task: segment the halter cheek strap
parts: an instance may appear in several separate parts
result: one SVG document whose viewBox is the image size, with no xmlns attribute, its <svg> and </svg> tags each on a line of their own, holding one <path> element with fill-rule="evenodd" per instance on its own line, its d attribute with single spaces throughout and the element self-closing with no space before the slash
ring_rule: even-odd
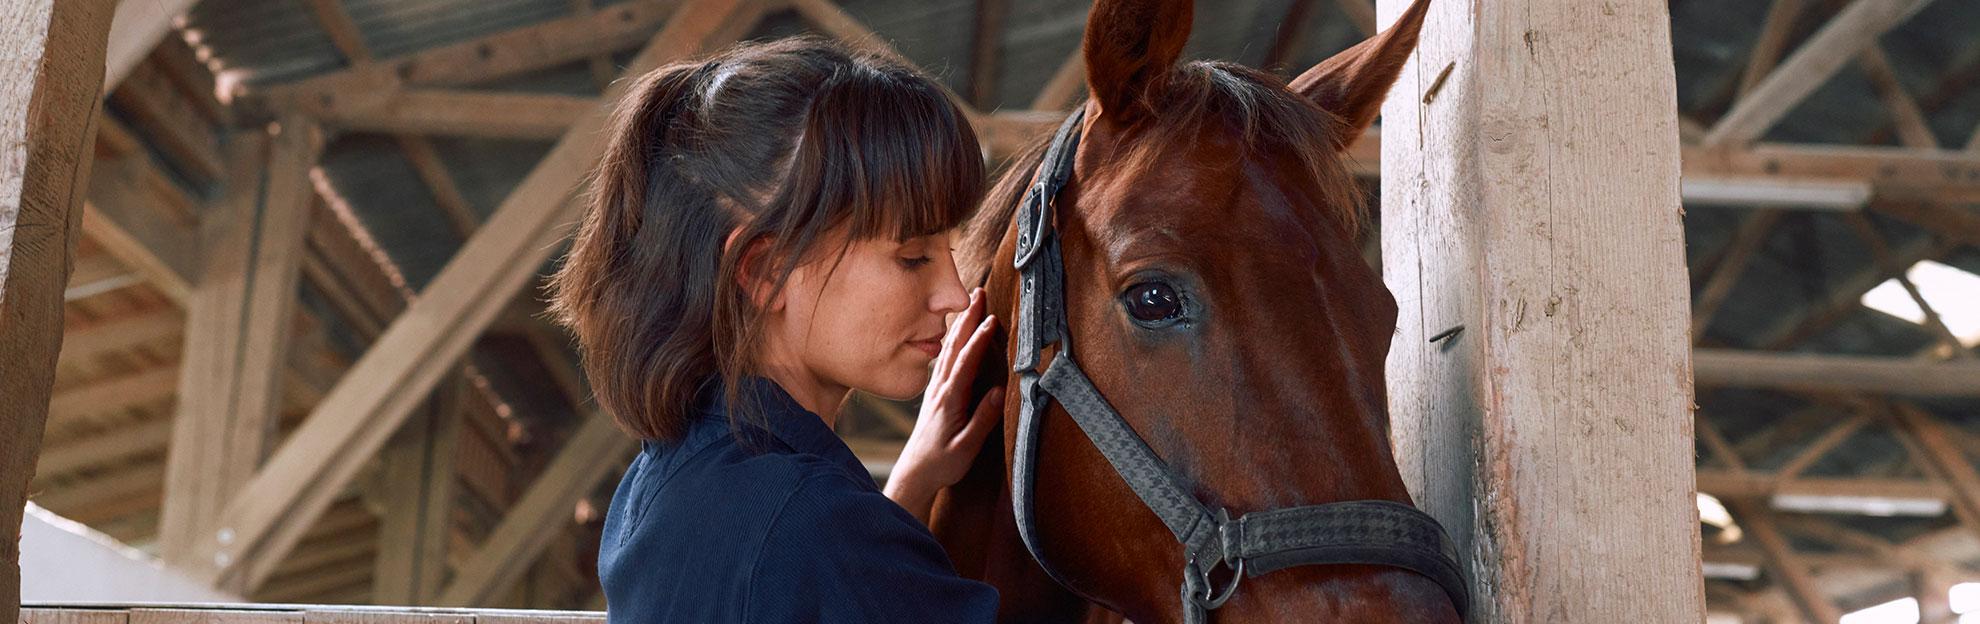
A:
<svg viewBox="0 0 1980 624">
<path fill-rule="evenodd" d="M 1072 586 L 1049 563 L 1040 547 L 1034 501 L 1041 425 L 1049 403 L 1056 400 L 1146 507 L 1160 519 L 1184 550 L 1181 599 L 1185 624 L 1202 624 L 1235 593 L 1243 579 L 1295 566 L 1347 564 L 1381 565 L 1412 571 L 1439 584 L 1463 619 L 1468 615 L 1469 589 L 1451 543 L 1435 519 L 1410 506 L 1384 500 L 1358 500 L 1254 512 L 1232 519 L 1226 509 L 1209 510 L 1126 422 L 1076 364 L 1066 328 L 1062 255 L 1054 222 L 1053 202 L 1070 178 L 1083 118 L 1083 108 L 1062 123 L 1016 213 L 1017 240 L 1013 263 L 1019 272 L 1020 290 L 1013 371 L 1018 375 L 1021 401 L 1012 478 L 1012 495 L 1018 531 L 1028 551 L 1057 583 Z M 1214 584 L 1211 573 L 1221 567 L 1231 570 L 1229 581 Z M 1048 362 L 1042 352 L 1049 344 L 1058 346 Z"/>
</svg>

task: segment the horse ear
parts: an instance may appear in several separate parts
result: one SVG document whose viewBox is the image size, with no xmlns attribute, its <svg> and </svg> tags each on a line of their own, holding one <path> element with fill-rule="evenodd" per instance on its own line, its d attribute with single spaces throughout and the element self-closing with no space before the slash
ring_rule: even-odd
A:
<svg viewBox="0 0 1980 624">
<path fill-rule="evenodd" d="M 1289 88 L 1345 121 L 1347 129 L 1339 141 L 1343 147 L 1352 144 L 1362 131 L 1373 123 L 1387 94 L 1408 58 L 1414 51 L 1430 0 L 1415 0 L 1389 29 L 1314 66 L 1294 79 Z"/>
<path fill-rule="evenodd" d="M 1140 115 L 1153 113 L 1152 105 L 1144 98 L 1171 70 L 1180 57 L 1192 28 L 1193 0 L 1097 0 L 1090 11 L 1084 35 L 1083 47 L 1089 87 L 1104 116 L 1123 122 L 1130 122 Z"/>
</svg>

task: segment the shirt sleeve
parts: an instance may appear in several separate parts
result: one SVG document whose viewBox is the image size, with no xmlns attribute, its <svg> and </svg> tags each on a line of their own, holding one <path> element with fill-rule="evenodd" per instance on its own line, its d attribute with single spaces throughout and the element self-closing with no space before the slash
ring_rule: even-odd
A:
<svg viewBox="0 0 1980 624">
<path fill-rule="evenodd" d="M 994 622 L 998 605 L 997 591 L 987 584 L 959 577 L 939 543 L 918 520 L 880 493 L 853 483 L 849 478 L 837 474 L 808 477 L 796 487 L 774 519 L 752 570 L 745 622 Z"/>
</svg>

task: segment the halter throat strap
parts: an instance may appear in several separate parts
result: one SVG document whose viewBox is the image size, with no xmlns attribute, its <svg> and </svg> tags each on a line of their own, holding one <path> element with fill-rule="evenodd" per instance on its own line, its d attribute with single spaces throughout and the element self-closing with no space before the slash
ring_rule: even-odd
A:
<svg viewBox="0 0 1980 624">
<path fill-rule="evenodd" d="M 1437 521 L 1413 507 L 1384 500 L 1355 500 L 1247 513 L 1233 520 L 1226 509 L 1208 509 L 1115 410 L 1076 363 L 1066 326 L 1063 259 L 1055 225 L 1054 201 L 1071 178 L 1084 116 L 1083 106 L 1061 124 L 1015 214 L 1017 238 L 1013 264 L 1019 272 L 1020 292 L 1013 371 L 1019 377 L 1020 409 L 1011 487 L 1017 529 L 1030 555 L 1061 585 L 1072 586 L 1048 561 L 1041 547 L 1034 498 L 1042 420 L 1051 401 L 1057 401 L 1130 489 L 1164 525 L 1184 550 L 1181 598 L 1185 624 L 1202 624 L 1235 593 L 1242 580 L 1290 567 L 1343 564 L 1381 565 L 1412 571 L 1439 584 L 1463 619 L 1468 613 L 1469 590 L 1452 544 Z M 1212 572 L 1221 567 L 1230 570 L 1228 580 L 1213 584 Z M 1057 346 L 1048 362 L 1044 354 L 1046 346 Z"/>
</svg>

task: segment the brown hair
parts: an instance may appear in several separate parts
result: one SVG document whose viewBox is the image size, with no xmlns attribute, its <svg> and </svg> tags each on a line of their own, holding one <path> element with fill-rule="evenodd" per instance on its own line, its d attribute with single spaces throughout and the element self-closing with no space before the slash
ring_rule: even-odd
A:
<svg viewBox="0 0 1980 624">
<path fill-rule="evenodd" d="M 738 388 L 743 377 L 760 373 L 755 357 L 761 341 L 760 313 L 737 277 L 744 270 L 780 293 L 791 272 L 843 227 L 845 244 L 889 235 L 897 240 L 952 229 L 972 213 L 984 182 L 982 156 L 966 118 L 935 82 L 906 66 L 811 36 L 739 45 L 701 61 L 676 63 L 645 74 L 632 83 L 615 111 L 601 163 L 591 177 L 591 194 L 571 250 L 549 285 L 552 314 L 574 332 L 597 400 L 629 434 L 646 439 L 677 440 L 686 432 L 702 392 L 718 384 L 726 390 L 732 424 L 761 423 L 761 408 Z M 760 259 L 741 267 L 742 253 L 760 240 L 768 244 Z"/>
</svg>

